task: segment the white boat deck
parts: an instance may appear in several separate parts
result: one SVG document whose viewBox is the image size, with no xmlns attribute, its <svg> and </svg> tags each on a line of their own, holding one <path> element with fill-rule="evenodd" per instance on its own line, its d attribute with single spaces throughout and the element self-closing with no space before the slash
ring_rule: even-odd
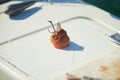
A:
<svg viewBox="0 0 120 80">
<path fill-rule="evenodd" d="M 1 14 L 0 17 L 0 53 L 1 59 L 0 64 L 1 70 L 2 70 L 7 67 L 6 73 L 8 71 L 12 75 L 14 80 L 53 80 L 58 76 L 65 73 L 70 70 L 79 66 L 81 66 L 88 63 L 88 62 L 93 61 L 102 57 L 108 55 L 117 51 L 120 50 L 120 46 L 116 44 L 110 40 L 109 35 L 113 34 L 114 33 L 119 32 L 120 26 L 120 20 L 113 17 L 108 13 L 102 10 L 90 5 L 86 4 L 75 4 L 77 5 L 69 4 L 52 4 L 54 5 L 38 2 L 37 3 L 24 12 L 14 17 L 9 17 L 9 16 L 5 14 Z M 51 33 L 48 32 L 48 28 L 51 28 L 51 26 L 48 22 L 48 20 L 52 20 L 54 24 L 60 22 L 62 26 L 67 32 L 70 38 L 70 45 L 68 48 L 62 49 L 58 49 L 54 48 L 49 39 Z M 4 11 L 9 3 L 0 6 L 3 10 L 0 11 Z M 18 1 L 14 1 L 10 3 L 15 3 Z M 6 76 L 2 76 L 4 80 Z M 9 79 L 7 80 L 11 80 L 13 79 Z M 9 64 L 5 64 L 8 63 L 9 61 Z M 5 61 L 7 60 L 8 62 Z"/>
</svg>

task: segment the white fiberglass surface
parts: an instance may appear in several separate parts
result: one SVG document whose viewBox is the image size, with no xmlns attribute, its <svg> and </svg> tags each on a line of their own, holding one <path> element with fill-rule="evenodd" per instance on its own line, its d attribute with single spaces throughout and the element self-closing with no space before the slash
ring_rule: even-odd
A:
<svg viewBox="0 0 120 80">
<path fill-rule="evenodd" d="M 51 71 L 64 70 L 72 66 L 73 65 L 80 65 L 88 62 L 106 54 L 114 51 L 119 46 L 115 44 L 108 39 L 108 36 L 105 35 L 105 30 L 110 32 L 112 30 L 106 29 L 101 25 L 92 21 L 85 19 L 81 19 L 77 18 L 79 19 L 75 19 L 67 21 L 63 23 L 61 23 L 62 28 L 64 28 L 67 32 L 70 38 L 70 46 L 64 49 L 58 49 L 54 48 L 50 41 L 50 37 L 51 33 L 49 33 L 47 29 L 31 35 L 27 36 L 15 41 L 8 43 L 4 45 L 0 46 L 0 56 L 4 57 L 5 58 L 9 61 L 16 65 L 19 68 L 25 71 L 29 71 L 28 72 L 36 77 L 39 77 L 34 74 L 35 71 L 39 72 L 46 71 Z M 50 30 L 52 30 L 51 28 Z"/>
<path fill-rule="evenodd" d="M 51 44 L 49 39 L 50 33 L 46 30 L 44 31 L 37 33 L 39 34 L 32 35 L 26 38 L 21 39 L 23 40 L 19 40 L 16 42 L 15 40 L 15 44 L 13 41 L 13 44 L 11 43 L 7 45 L 6 46 L 1 48 L 0 51 L 1 56 L 5 57 L 9 61 L 13 63 L 19 67 L 23 69 L 31 70 L 35 71 L 39 71 L 40 69 L 40 71 L 55 70 L 63 68 L 65 68 L 69 67 L 72 63 L 73 53 L 75 51 L 62 50 L 54 48 L 52 44 Z"/>
</svg>

